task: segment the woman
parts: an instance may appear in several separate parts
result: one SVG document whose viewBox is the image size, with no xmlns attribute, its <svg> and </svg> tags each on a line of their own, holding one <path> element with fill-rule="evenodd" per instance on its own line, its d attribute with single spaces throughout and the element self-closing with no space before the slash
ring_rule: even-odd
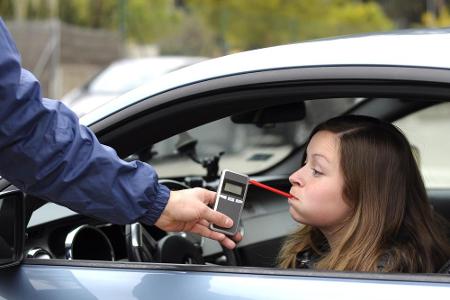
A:
<svg viewBox="0 0 450 300">
<path fill-rule="evenodd" d="M 404 272 L 436 272 L 450 257 L 450 247 L 444 231 L 444 225 L 433 212 L 429 204 L 422 179 L 408 141 L 395 126 L 370 117 L 358 116 L 342 116 L 324 122 L 313 130 L 305 154 L 304 165 L 289 177 L 292 187 L 290 192 L 295 198 L 289 199 L 290 213 L 294 220 L 305 225 L 288 237 L 279 255 L 279 265 L 284 268 L 311 268 L 325 270 Z"/>
</svg>

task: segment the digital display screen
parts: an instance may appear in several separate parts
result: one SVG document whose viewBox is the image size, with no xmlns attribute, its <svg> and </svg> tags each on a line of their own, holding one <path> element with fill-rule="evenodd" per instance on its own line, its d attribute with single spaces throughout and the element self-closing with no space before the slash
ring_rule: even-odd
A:
<svg viewBox="0 0 450 300">
<path fill-rule="evenodd" d="M 242 193 L 243 187 L 238 185 L 227 182 L 226 181 L 223 190 L 234 194 L 241 195 Z"/>
</svg>

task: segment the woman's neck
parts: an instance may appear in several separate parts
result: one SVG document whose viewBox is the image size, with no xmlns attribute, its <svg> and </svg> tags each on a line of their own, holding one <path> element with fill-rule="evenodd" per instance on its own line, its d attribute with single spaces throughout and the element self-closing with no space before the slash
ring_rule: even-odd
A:
<svg viewBox="0 0 450 300">
<path fill-rule="evenodd" d="M 343 237 L 345 233 L 345 229 L 343 225 L 339 226 L 337 226 L 326 228 L 319 228 L 319 230 L 320 230 L 327 240 L 330 250 L 335 249 L 339 244 Z"/>
</svg>

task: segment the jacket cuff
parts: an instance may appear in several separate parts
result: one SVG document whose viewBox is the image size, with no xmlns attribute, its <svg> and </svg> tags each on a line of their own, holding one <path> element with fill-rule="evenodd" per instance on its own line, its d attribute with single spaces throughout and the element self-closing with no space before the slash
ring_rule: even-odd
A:
<svg viewBox="0 0 450 300">
<path fill-rule="evenodd" d="M 166 206 L 168 202 L 170 194 L 170 190 L 166 186 L 156 183 L 155 186 L 156 192 L 148 196 L 153 200 L 150 201 L 151 205 L 148 210 L 138 221 L 146 224 L 152 225 L 158 220 Z"/>
</svg>

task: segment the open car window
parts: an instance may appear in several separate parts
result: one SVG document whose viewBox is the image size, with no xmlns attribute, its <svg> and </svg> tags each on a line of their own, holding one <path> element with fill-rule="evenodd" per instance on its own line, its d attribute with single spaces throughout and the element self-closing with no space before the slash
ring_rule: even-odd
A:
<svg viewBox="0 0 450 300">
<path fill-rule="evenodd" d="M 319 123 L 334 116 L 352 112 L 359 113 L 358 107 L 372 103 L 373 105 L 394 102 L 394 99 L 353 98 L 318 99 L 305 101 L 305 116 L 301 120 L 258 126 L 254 124 L 234 123 L 230 117 L 217 120 L 178 134 L 153 145 L 146 150 L 149 156 L 146 160 L 156 169 L 160 178 L 172 183 L 177 182 L 184 185 L 189 182 L 185 176 L 206 176 L 206 170 L 187 155 L 176 151 L 183 134 L 187 133 L 194 142 L 198 157 L 205 158 L 224 152 L 220 160 L 220 169 L 228 169 L 253 176 L 257 179 L 261 174 L 266 183 L 284 191 L 288 190 L 290 186 L 287 177 L 288 173 L 275 172 L 281 168 L 274 168 L 267 173 L 263 172 L 278 165 L 283 166 L 287 163 L 293 168 L 299 167 L 301 154 L 312 129 Z M 241 219 L 241 227 L 245 232 L 245 238 L 239 243 L 238 252 L 241 260 L 239 266 L 250 267 L 276 267 L 275 261 L 282 243 L 288 234 L 298 228 L 298 224 L 290 217 L 288 203 L 262 190 L 252 189 L 248 193 Z M 111 243 L 116 260 L 137 261 L 129 257 L 125 227 L 87 219 L 69 210 L 52 204 L 48 204 L 35 211 L 29 224 L 29 245 L 41 244 L 41 234 L 49 240 L 43 249 L 48 249 L 52 258 L 65 258 L 67 253 L 63 241 L 67 240 L 73 230 L 81 230 L 73 224 L 88 227 L 91 232 L 99 237 L 104 234 Z M 429 156 L 445 157 L 447 150 L 442 153 L 437 148 L 430 155 L 427 142 L 422 144 L 407 134 L 412 133 L 417 135 L 419 126 L 426 130 L 422 133 L 425 137 L 432 124 L 441 127 L 432 134 L 443 135 L 448 128 L 435 123 L 445 122 L 445 112 L 439 120 L 440 111 L 450 106 L 435 106 L 418 112 L 397 122 L 421 153 L 421 167 L 430 161 Z M 167 232 L 162 232 L 155 227 L 146 227 L 151 236 L 160 244 L 172 237 L 189 240 L 201 250 L 202 258 L 206 263 L 220 266 L 228 262 L 223 256 L 223 250 L 217 242 L 209 239 L 202 239 L 197 236 Z M 88 249 L 90 241 L 81 239 L 71 243 L 80 249 Z M 174 254 L 183 253 L 184 246 L 176 246 Z M 208 187 L 217 188 L 215 180 L 210 180 Z M 98 258 L 93 256 L 73 258 L 89 260 Z M 161 263 L 175 263 L 171 259 Z M 434 142 L 440 140 L 433 135 Z M 449 182 L 445 178 L 439 182 Z M 48 226 L 51 222 L 55 229 Z M 422 113 L 430 114 L 423 117 Z M 435 184 L 431 186 L 444 186 Z"/>
<path fill-rule="evenodd" d="M 273 124 L 261 128 L 253 124 L 237 124 L 232 122 L 230 116 L 192 129 L 188 131 L 189 135 L 197 141 L 196 148 L 199 157 L 204 158 L 224 153 L 220 159 L 220 169 L 228 169 L 251 175 L 273 167 L 285 159 L 296 147 L 305 143 L 313 127 L 319 123 L 333 116 L 344 113 L 360 102 L 362 98 L 331 98 L 305 101 L 306 117 L 301 121 Z M 155 168 L 160 178 L 168 179 L 192 176 L 206 176 L 206 170 L 187 156 L 177 152 L 176 145 L 180 137 L 178 134 L 154 145 L 145 151 L 150 153 L 150 158 L 144 159 Z M 34 226 L 76 215 L 74 211 L 54 203 L 47 203 L 32 214 L 28 227 Z M 143 159 L 135 155 L 130 155 L 126 160 Z"/>
</svg>

